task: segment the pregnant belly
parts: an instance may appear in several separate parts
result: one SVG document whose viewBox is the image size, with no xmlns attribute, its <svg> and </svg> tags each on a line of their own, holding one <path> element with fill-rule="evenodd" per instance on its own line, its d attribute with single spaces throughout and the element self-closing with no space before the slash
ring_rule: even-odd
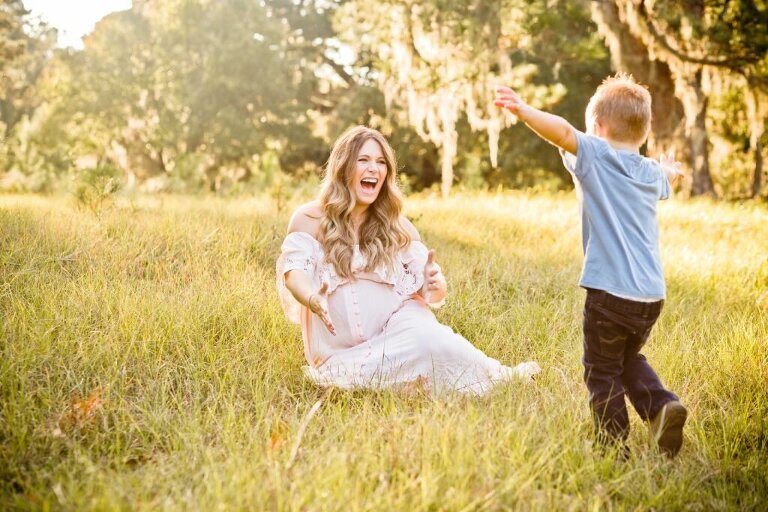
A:
<svg viewBox="0 0 768 512">
<path fill-rule="evenodd" d="M 338 287 L 329 297 L 329 312 L 338 334 L 332 342 L 339 348 L 354 346 L 381 333 L 390 317 L 401 305 L 403 297 L 394 292 L 392 285 L 365 279 L 359 279 Z"/>
</svg>

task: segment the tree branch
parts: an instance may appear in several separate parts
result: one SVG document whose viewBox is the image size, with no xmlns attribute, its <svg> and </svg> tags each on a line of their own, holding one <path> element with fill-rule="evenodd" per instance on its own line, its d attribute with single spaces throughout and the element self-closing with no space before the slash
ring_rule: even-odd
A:
<svg viewBox="0 0 768 512">
<path fill-rule="evenodd" d="M 702 57 L 693 56 L 685 53 L 671 44 L 666 36 L 656 24 L 653 17 L 647 8 L 646 3 L 647 0 L 643 0 L 635 5 L 638 19 L 642 21 L 655 43 L 681 61 L 696 64 L 727 68 L 737 72 L 742 73 L 742 69 L 747 65 L 755 63 L 754 59 L 738 58 L 732 59 L 728 58 L 720 59 L 713 59 Z"/>
<path fill-rule="evenodd" d="M 356 85 L 355 79 L 346 71 L 342 65 L 332 59 L 324 53 L 322 53 L 322 58 L 325 63 L 329 65 L 340 78 L 350 87 Z"/>
</svg>

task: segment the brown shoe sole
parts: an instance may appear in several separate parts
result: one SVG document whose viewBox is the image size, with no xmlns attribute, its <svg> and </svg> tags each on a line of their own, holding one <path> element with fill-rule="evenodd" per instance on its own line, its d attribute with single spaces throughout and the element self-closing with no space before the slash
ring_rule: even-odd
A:
<svg viewBox="0 0 768 512">
<path fill-rule="evenodd" d="M 670 457 L 674 457 L 679 451 L 683 442 L 683 428 L 687 418 L 687 410 L 680 402 L 671 402 L 662 408 L 659 414 L 663 415 L 659 420 L 660 425 L 659 430 L 654 437 L 661 451 Z"/>
</svg>

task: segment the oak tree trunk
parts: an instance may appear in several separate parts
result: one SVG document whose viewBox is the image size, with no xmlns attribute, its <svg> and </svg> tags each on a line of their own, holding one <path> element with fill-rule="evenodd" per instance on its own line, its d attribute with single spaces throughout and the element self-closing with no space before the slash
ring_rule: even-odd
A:
<svg viewBox="0 0 768 512">
<path fill-rule="evenodd" d="M 707 195 L 716 196 L 709 166 L 709 155 L 708 138 L 706 124 L 706 117 L 708 102 L 708 98 L 702 88 L 702 71 L 700 67 L 695 71 L 677 77 L 676 88 L 678 95 L 682 100 L 686 118 L 685 122 L 686 134 L 689 142 L 690 160 L 692 168 L 692 181 L 691 196 Z"/>
</svg>

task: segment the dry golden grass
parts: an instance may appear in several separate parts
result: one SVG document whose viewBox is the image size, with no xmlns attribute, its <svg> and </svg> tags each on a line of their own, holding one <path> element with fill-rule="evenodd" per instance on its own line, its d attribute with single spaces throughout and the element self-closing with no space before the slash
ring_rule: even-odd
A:
<svg viewBox="0 0 768 512">
<path fill-rule="evenodd" d="M 624 464 L 595 453 L 589 438 L 590 424 L 580 366 L 582 292 L 576 285 L 582 260 L 577 206 L 573 194 L 557 195 L 463 195 L 446 201 L 425 197 L 410 197 L 407 210 L 427 244 L 435 249 L 450 284 L 449 302 L 437 315 L 492 356 L 509 363 L 535 358 L 545 370 L 534 386 L 505 384 L 483 399 L 441 398 L 383 392 L 324 392 L 303 379 L 300 332 L 281 315 L 274 284 L 274 264 L 289 216 L 267 198 L 236 199 L 160 197 L 121 199 L 95 213 L 76 209 L 71 199 L 0 195 L 0 310 L 3 319 L 0 376 L 0 508 L 39 510 L 409 510 L 762 509 L 768 492 L 768 210 L 762 206 L 672 201 L 661 205 L 662 254 L 669 288 L 668 302 L 645 352 L 670 389 L 678 393 L 691 411 L 684 448 L 676 461 L 665 460 L 648 445 L 644 427 L 634 416 L 631 460 Z M 326 396 L 307 422 L 310 409 Z"/>
</svg>

